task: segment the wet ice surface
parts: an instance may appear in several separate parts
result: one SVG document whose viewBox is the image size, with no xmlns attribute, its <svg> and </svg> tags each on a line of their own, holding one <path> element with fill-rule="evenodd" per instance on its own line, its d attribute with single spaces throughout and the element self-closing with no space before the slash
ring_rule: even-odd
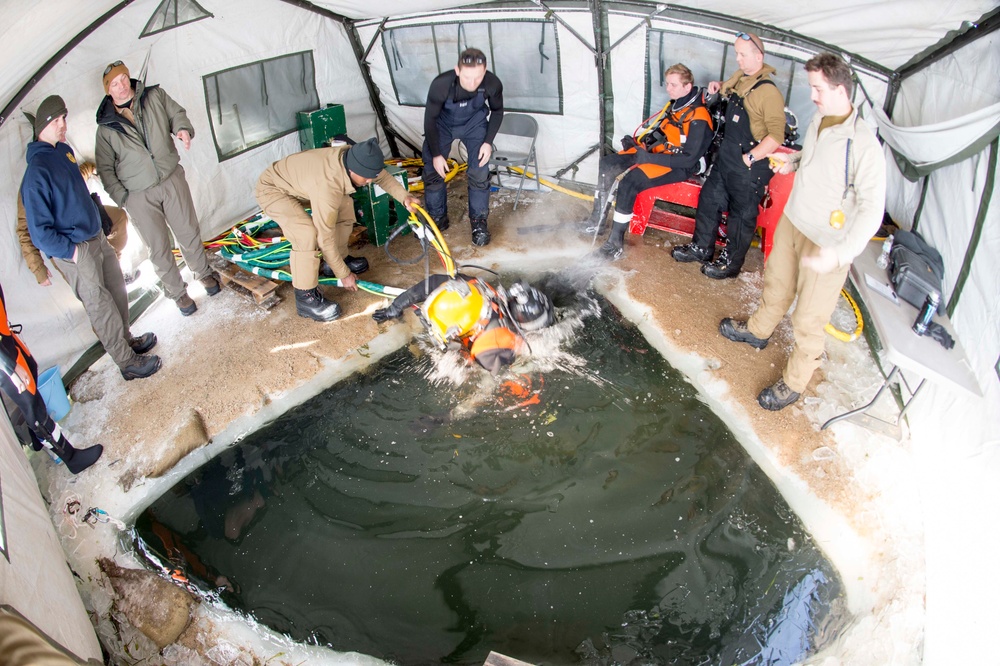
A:
<svg viewBox="0 0 1000 666">
<path fill-rule="evenodd" d="M 229 603 L 292 637 L 408 663 L 481 663 L 491 649 L 534 663 L 792 663 L 831 634 L 839 614 L 829 608 L 841 590 L 838 580 L 768 480 L 682 377 L 607 306 L 599 314 L 594 300 L 585 299 L 553 329 L 529 338 L 533 352 L 500 380 L 468 371 L 459 359 L 422 345 L 397 353 L 367 373 L 336 386 L 250 436 L 164 495 L 139 522 L 149 546 L 178 564 Z"/>
</svg>

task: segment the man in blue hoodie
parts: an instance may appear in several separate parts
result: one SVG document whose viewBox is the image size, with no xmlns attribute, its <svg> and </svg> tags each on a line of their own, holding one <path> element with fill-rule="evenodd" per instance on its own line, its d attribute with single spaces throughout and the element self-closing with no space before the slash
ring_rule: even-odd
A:
<svg viewBox="0 0 1000 666">
<path fill-rule="evenodd" d="M 158 371 L 161 363 L 158 356 L 144 354 L 157 343 L 153 332 L 133 338 L 129 329 L 128 302 L 124 280 L 115 254 L 102 231 L 99 214 L 79 170 L 74 152 L 65 142 L 67 109 L 60 96 L 51 96 L 42 101 L 33 120 L 36 141 L 29 144 L 27 150 L 27 167 L 20 189 L 26 213 L 29 234 L 34 245 L 52 258 L 85 308 L 96 335 L 127 380 L 147 377 Z"/>
</svg>

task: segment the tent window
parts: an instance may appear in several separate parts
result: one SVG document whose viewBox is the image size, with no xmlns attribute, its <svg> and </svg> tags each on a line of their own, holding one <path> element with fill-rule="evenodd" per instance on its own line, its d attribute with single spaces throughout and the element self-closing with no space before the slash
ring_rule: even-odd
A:
<svg viewBox="0 0 1000 666">
<path fill-rule="evenodd" d="M 664 71 L 675 63 L 683 63 L 691 69 L 697 86 L 704 87 L 711 80 L 726 80 L 736 69 L 731 43 L 659 30 L 652 30 L 649 34 L 648 48 L 647 97 L 645 118 L 662 108 L 668 100 L 664 85 Z M 809 123 L 816 108 L 811 102 L 808 82 L 802 70 L 803 62 L 768 53 L 764 61 L 776 69 L 772 78 L 785 99 L 785 104 L 797 115 L 800 138 Z"/>
<path fill-rule="evenodd" d="M 319 100 L 316 87 L 313 55 L 310 50 L 255 62 L 203 76 L 207 109 L 220 162 L 297 130 L 297 112 L 319 109 Z"/>
<path fill-rule="evenodd" d="M 504 83 L 504 109 L 511 111 L 562 114 L 562 102 L 559 52 L 555 24 L 551 21 L 520 20 L 516 21 L 478 21 L 458 23 L 442 23 L 392 28 L 386 32 L 383 44 L 399 105 L 424 106 L 430 83 L 437 75 L 454 67 L 461 51 L 469 47 L 481 49 L 488 56 L 488 68 Z M 520 48 L 510 48 L 514 43 Z"/>
<path fill-rule="evenodd" d="M 140 34 L 140 38 L 155 34 L 206 18 L 215 17 L 193 0 L 163 0 L 152 15 Z"/>
</svg>

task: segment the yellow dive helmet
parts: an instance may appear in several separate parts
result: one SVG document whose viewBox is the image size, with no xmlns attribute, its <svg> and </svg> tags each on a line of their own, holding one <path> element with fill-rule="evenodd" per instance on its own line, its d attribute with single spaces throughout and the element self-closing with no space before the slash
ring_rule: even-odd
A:
<svg viewBox="0 0 1000 666">
<path fill-rule="evenodd" d="M 476 281 L 468 281 L 452 278 L 433 291 L 427 298 L 421 308 L 423 315 L 430 326 L 431 332 L 442 344 L 477 333 L 487 325 L 493 312 L 489 297 L 477 286 Z"/>
</svg>

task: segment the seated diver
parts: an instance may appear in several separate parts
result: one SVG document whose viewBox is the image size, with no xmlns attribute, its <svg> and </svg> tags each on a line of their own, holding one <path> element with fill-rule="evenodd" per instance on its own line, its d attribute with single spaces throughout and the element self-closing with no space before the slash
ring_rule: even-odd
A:
<svg viewBox="0 0 1000 666">
<path fill-rule="evenodd" d="M 659 113 L 643 122 L 632 135 L 622 138 L 623 151 L 600 158 L 598 187 L 591 216 L 582 223 L 582 231 L 596 235 L 603 225 L 607 202 L 616 179 L 620 178 L 611 233 L 607 241 L 597 252 L 605 258 L 614 261 L 622 258 L 625 233 L 631 220 L 636 197 L 644 190 L 684 180 L 704 170 L 703 159 L 713 139 L 711 115 L 703 102 L 700 88 L 693 86 L 693 74 L 684 64 L 676 64 L 665 70 L 666 90 L 671 100 Z"/>
<path fill-rule="evenodd" d="M 419 282 L 395 298 L 389 306 L 373 311 L 373 319 L 379 323 L 401 316 L 408 307 L 414 307 L 428 332 L 442 348 L 461 348 L 482 367 L 495 374 L 513 362 L 524 343 L 522 333 L 542 329 L 555 322 L 551 299 L 535 288 L 522 282 L 516 282 L 508 289 L 493 287 L 484 280 L 459 274 L 454 278 L 436 273 Z"/>
</svg>

